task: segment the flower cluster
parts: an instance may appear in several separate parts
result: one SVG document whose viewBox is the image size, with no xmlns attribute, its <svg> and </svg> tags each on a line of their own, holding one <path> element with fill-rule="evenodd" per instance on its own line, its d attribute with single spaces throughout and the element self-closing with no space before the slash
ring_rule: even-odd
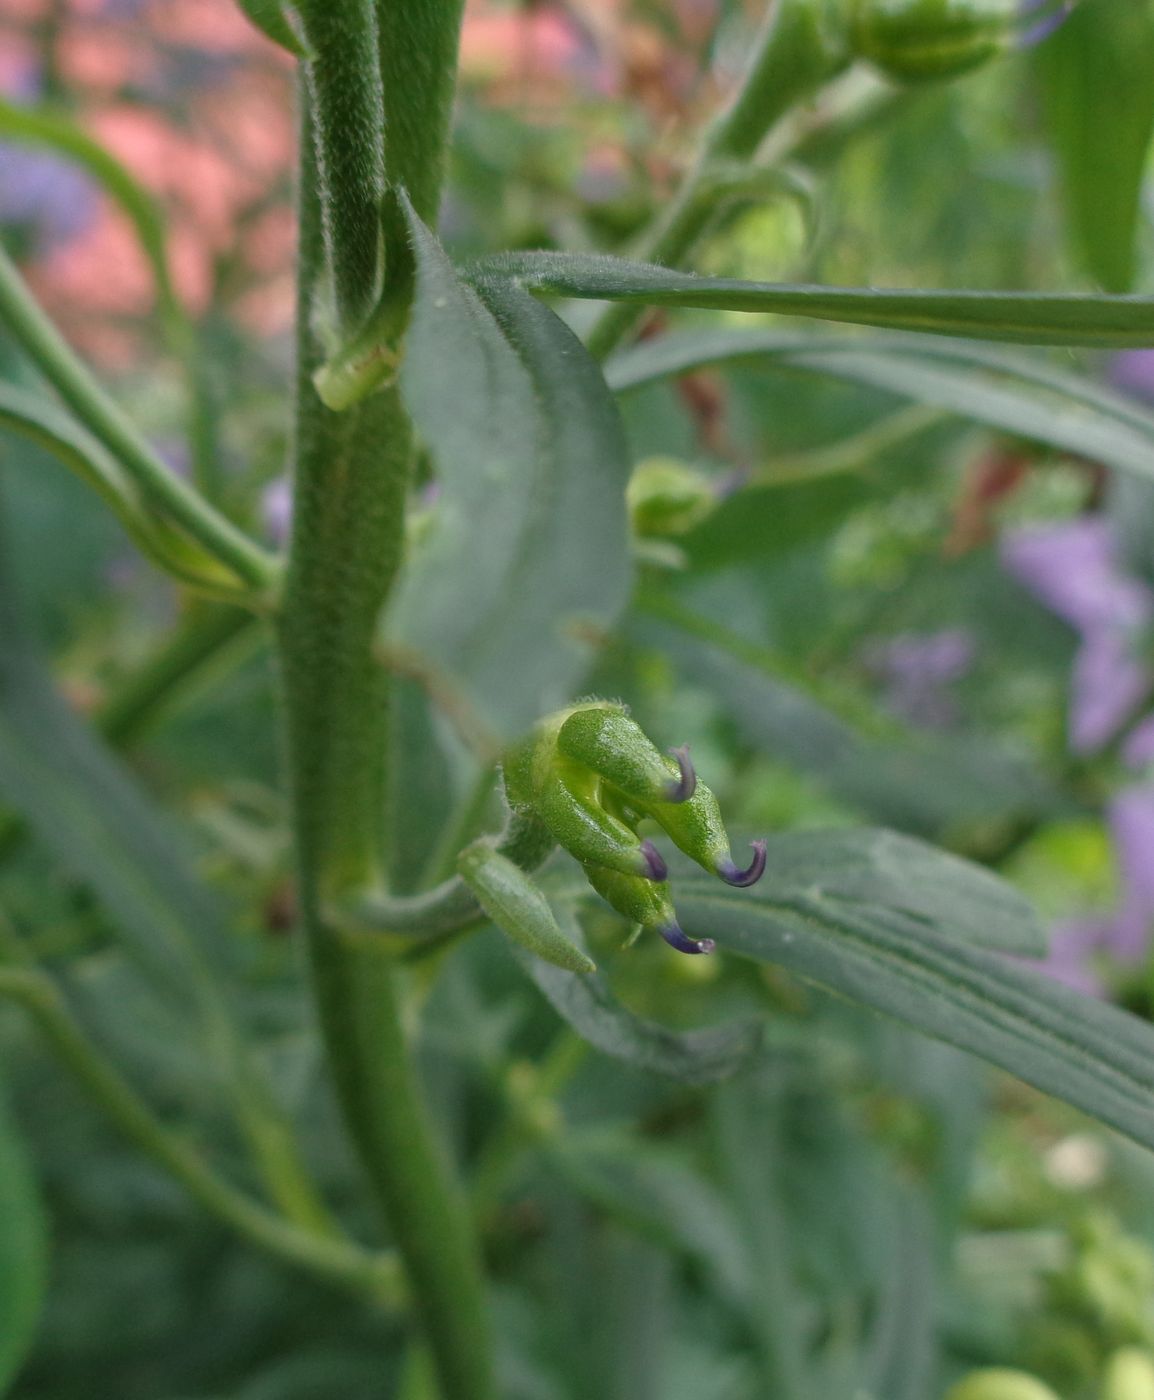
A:
<svg viewBox="0 0 1154 1400">
<path fill-rule="evenodd" d="M 716 797 L 697 777 L 685 748 L 671 750 L 672 757 L 662 756 L 622 705 L 592 700 L 560 711 L 540 721 L 528 737 L 507 754 L 503 769 L 507 798 L 515 815 L 542 824 L 554 840 L 581 861 L 590 884 L 616 910 L 644 929 L 653 929 L 678 951 L 697 954 L 712 951 L 711 940 L 693 941 L 679 927 L 668 889 L 666 863 L 652 842 L 639 836 L 639 825 L 647 818 L 656 822 L 682 852 L 730 885 L 744 887 L 754 884 L 765 870 L 766 843 L 755 841 L 753 859 L 745 870 L 735 865 Z"/>
</svg>

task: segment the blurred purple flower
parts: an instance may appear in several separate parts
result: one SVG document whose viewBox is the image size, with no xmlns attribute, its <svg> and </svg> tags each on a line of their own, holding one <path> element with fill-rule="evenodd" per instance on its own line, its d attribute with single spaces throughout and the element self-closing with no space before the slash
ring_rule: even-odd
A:
<svg viewBox="0 0 1154 1400">
<path fill-rule="evenodd" d="M 892 712 L 913 724 L 928 728 L 948 728 L 959 719 L 957 701 L 948 689 L 972 668 L 976 649 L 972 635 L 964 629 L 947 629 L 929 634 L 904 634 L 874 645 L 866 653 L 866 664 L 884 684 L 885 702 Z"/>
<path fill-rule="evenodd" d="M 288 540 L 291 529 L 293 506 L 292 484 L 286 475 L 275 479 L 265 487 L 261 500 L 261 513 L 265 531 L 272 542 L 283 546 Z"/>
<path fill-rule="evenodd" d="M 1108 806 L 1107 818 L 1117 863 L 1120 898 L 1111 913 L 1066 920 L 1052 928 L 1049 954 L 1041 966 L 1052 978 L 1077 991 L 1096 996 L 1105 995 L 1105 987 L 1093 964 L 1096 955 L 1105 955 L 1119 966 L 1132 968 L 1141 965 L 1147 954 L 1154 925 L 1154 787 L 1148 784 L 1123 790 Z"/>
<path fill-rule="evenodd" d="M 1135 349 L 1118 353 L 1111 359 L 1107 375 L 1110 383 L 1116 388 L 1143 399 L 1154 400 L 1154 349 Z"/>
<path fill-rule="evenodd" d="M 1074 665 L 1069 725 L 1070 747 L 1077 754 L 1096 752 L 1115 735 L 1150 691 L 1154 676 L 1137 648 L 1154 618 L 1154 597 L 1143 583 L 1120 572 L 1114 534 L 1111 524 L 1102 517 L 1087 517 L 1061 524 L 1026 528 L 1003 538 L 1002 565 L 1037 598 L 1079 632 L 1082 642 Z"/>
<path fill-rule="evenodd" d="M 1052 928 L 1047 958 L 1040 965 L 1040 970 L 1070 989 L 1089 996 L 1102 997 L 1105 993 L 1104 983 L 1092 966 L 1092 959 L 1107 940 L 1110 928 L 1107 917 L 1090 917 L 1062 921 Z"/>
<path fill-rule="evenodd" d="M 1109 950 L 1121 961 L 1132 964 L 1141 961 L 1145 954 L 1154 922 L 1154 786 L 1144 785 L 1130 788 L 1118 794 L 1109 805 L 1108 818 L 1117 860 L 1122 891 L 1120 906 L 1112 923 L 1108 940 Z"/>
<path fill-rule="evenodd" d="M 79 168 L 54 154 L 7 143 L 0 143 L 0 223 L 20 229 L 28 238 L 33 252 L 39 255 L 53 252 L 76 240 L 92 227 L 99 215 L 100 201 L 96 186 Z"/>
</svg>

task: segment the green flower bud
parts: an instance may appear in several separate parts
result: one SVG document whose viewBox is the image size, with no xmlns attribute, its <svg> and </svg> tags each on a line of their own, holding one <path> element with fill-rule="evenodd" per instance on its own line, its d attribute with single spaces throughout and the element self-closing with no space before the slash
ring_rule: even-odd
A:
<svg viewBox="0 0 1154 1400">
<path fill-rule="evenodd" d="M 1116 1352 L 1109 1360 L 1103 1380 L 1101 1400 L 1154 1400 L 1154 1358 L 1147 1352 L 1135 1347 L 1126 1347 Z"/>
<path fill-rule="evenodd" d="M 902 82 L 952 78 L 980 66 L 1006 48 L 1015 30 L 1019 7 L 1014 0 L 855 0 L 851 15 L 851 43 L 857 56 L 868 61 L 889 77 Z"/>
<path fill-rule="evenodd" d="M 687 855 L 731 885 L 747 886 L 759 879 L 765 867 L 765 842 L 755 842 L 753 861 L 745 871 L 735 865 L 716 798 L 697 778 L 686 749 L 672 750 L 672 758 L 663 757 L 621 704 L 591 701 L 562 710 L 540 721 L 528 737 L 506 753 L 503 769 L 507 798 L 514 815 L 542 825 L 556 841 L 581 862 L 592 885 L 614 908 L 644 928 L 657 930 L 672 946 L 693 954 L 711 950 L 713 944 L 688 939 L 678 926 L 664 883 L 668 868 L 654 845 L 637 834 L 641 821 L 652 817 Z"/>
<path fill-rule="evenodd" d="M 639 924 L 644 931 L 655 931 L 678 951 L 697 954 L 712 952 L 715 945 L 711 940 L 696 941 L 689 938 L 679 927 L 666 883 L 646 881 L 597 866 L 586 866 L 586 875 L 593 888 L 614 908 L 633 923 Z"/>
<path fill-rule="evenodd" d="M 641 537 L 658 537 L 684 534 L 713 511 L 719 498 L 715 483 L 709 476 L 674 458 L 652 457 L 637 464 L 629 483 L 626 497 L 634 532 Z"/>
<path fill-rule="evenodd" d="M 943 1400 L 1060 1400 L 1053 1391 L 1043 1383 L 1021 1371 L 994 1368 L 975 1372 L 950 1390 Z"/>
</svg>

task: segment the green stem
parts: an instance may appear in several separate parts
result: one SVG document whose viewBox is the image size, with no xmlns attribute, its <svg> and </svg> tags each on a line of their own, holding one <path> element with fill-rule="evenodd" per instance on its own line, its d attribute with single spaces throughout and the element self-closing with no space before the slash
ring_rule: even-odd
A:
<svg viewBox="0 0 1154 1400">
<path fill-rule="evenodd" d="M 277 562 L 231 523 L 167 467 L 76 356 L 33 299 L 11 259 L 0 248 L 0 321 L 73 411 L 78 419 L 122 465 L 149 499 L 236 576 L 254 589 L 268 591 L 277 577 Z"/>
<path fill-rule="evenodd" d="M 395 1257 L 385 1254 L 373 1254 L 349 1243 L 304 1230 L 266 1209 L 218 1176 L 196 1151 L 172 1134 L 115 1068 L 77 1027 L 58 991 L 47 977 L 31 968 L 0 968 L 0 995 L 19 1003 L 32 1015 L 52 1050 L 129 1140 L 174 1178 L 196 1202 L 263 1251 L 312 1273 L 394 1303 L 398 1299 L 399 1280 Z"/>
<path fill-rule="evenodd" d="M 402 1027 L 398 974 L 391 960 L 344 939 L 327 911 L 354 891 L 382 884 L 383 759 L 386 749 L 385 674 L 372 654 L 378 618 L 400 563 L 412 452 L 411 427 L 394 388 L 387 388 L 338 415 L 323 407 L 312 385 L 321 354 L 310 320 L 323 264 L 320 211 L 306 115 L 302 155 L 294 532 L 279 631 L 301 909 L 321 1030 L 346 1126 L 401 1251 L 446 1400 L 490 1400 L 494 1395 L 481 1268 L 463 1200 L 433 1133 Z"/>
<path fill-rule="evenodd" d="M 372 0 L 304 0 L 299 7 L 304 37 L 312 56 L 303 66 L 314 120 L 311 124 L 323 232 L 336 315 L 336 339 L 343 342 L 357 330 L 376 301 L 383 273 L 381 218 L 385 188 L 384 141 L 385 116 L 379 64 L 377 26 Z"/>
<path fill-rule="evenodd" d="M 109 743 L 118 746 L 128 745 L 146 733 L 189 688 L 203 683 L 209 668 L 225 666 L 234 654 L 246 654 L 259 637 L 255 615 L 241 608 L 194 602 L 189 605 L 175 628 L 154 653 L 113 690 L 93 714 L 94 725 Z"/>
<path fill-rule="evenodd" d="M 715 170 L 719 163 L 749 161 L 774 123 L 792 107 L 838 73 L 848 61 L 836 42 L 825 33 L 821 6 L 809 0 L 778 0 L 771 4 L 755 44 L 749 67 L 732 101 L 707 130 L 697 156 L 672 201 L 630 254 L 639 260 L 676 266 L 696 245 L 715 216 L 716 202 L 711 196 Z M 642 307 L 617 304 L 606 308 L 585 337 L 591 354 L 605 358 L 645 315 Z"/>
</svg>

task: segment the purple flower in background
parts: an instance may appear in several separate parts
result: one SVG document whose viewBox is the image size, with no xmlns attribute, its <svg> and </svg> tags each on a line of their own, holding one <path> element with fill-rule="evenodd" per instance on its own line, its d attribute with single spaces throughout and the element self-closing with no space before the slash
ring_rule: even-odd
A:
<svg viewBox="0 0 1154 1400">
<path fill-rule="evenodd" d="M 1078 754 L 1095 753 L 1113 737 L 1150 692 L 1154 676 L 1138 649 L 1154 618 L 1154 598 L 1144 584 L 1125 575 L 1118 566 L 1115 535 L 1109 521 L 1099 517 L 1087 517 L 1061 524 L 1027 528 L 1008 535 L 1002 543 L 1002 562 L 1009 573 L 1081 635 L 1081 645 L 1074 666 L 1069 724 L 1070 746 Z"/>
<path fill-rule="evenodd" d="M 976 649 L 973 637 L 968 631 L 958 628 L 923 634 L 904 634 L 874 645 L 867 652 L 866 663 L 884 684 L 886 704 L 893 713 L 915 725 L 927 728 L 947 728 L 956 723 L 959 717 L 957 702 L 949 688 L 972 668 Z"/>
<path fill-rule="evenodd" d="M 1108 914 L 1073 919 L 1057 924 L 1051 931 L 1050 949 L 1042 969 L 1058 981 L 1078 991 L 1097 996 L 1106 994 L 1102 979 L 1092 965 L 1095 955 L 1104 955 L 1123 967 L 1139 967 L 1147 953 L 1154 924 L 1154 787 L 1148 784 L 1125 789 L 1109 803 L 1107 818 L 1117 863 L 1120 891 L 1117 907 Z"/>
<path fill-rule="evenodd" d="M 261 513 L 265 530 L 271 541 L 277 545 L 283 545 L 287 542 L 291 529 L 293 506 L 292 484 L 286 475 L 275 479 L 264 488 L 261 499 Z"/>
<path fill-rule="evenodd" d="M 1111 359 L 1107 377 L 1114 387 L 1146 400 L 1154 400 L 1154 349 L 1135 349 L 1118 353 Z"/>
<path fill-rule="evenodd" d="M 1108 819 L 1118 864 L 1122 893 L 1121 903 L 1111 927 L 1108 942 L 1109 950 L 1121 961 L 1133 964 L 1141 961 L 1145 954 L 1154 922 L 1154 786 L 1145 785 L 1130 788 L 1118 794 L 1109 805 Z"/>
<path fill-rule="evenodd" d="M 73 164 L 54 154 L 7 143 L 0 143 L 0 223 L 23 230 L 36 254 L 47 254 L 67 245 L 86 233 L 96 221 L 100 206 L 99 194 L 93 182 Z"/>
</svg>

